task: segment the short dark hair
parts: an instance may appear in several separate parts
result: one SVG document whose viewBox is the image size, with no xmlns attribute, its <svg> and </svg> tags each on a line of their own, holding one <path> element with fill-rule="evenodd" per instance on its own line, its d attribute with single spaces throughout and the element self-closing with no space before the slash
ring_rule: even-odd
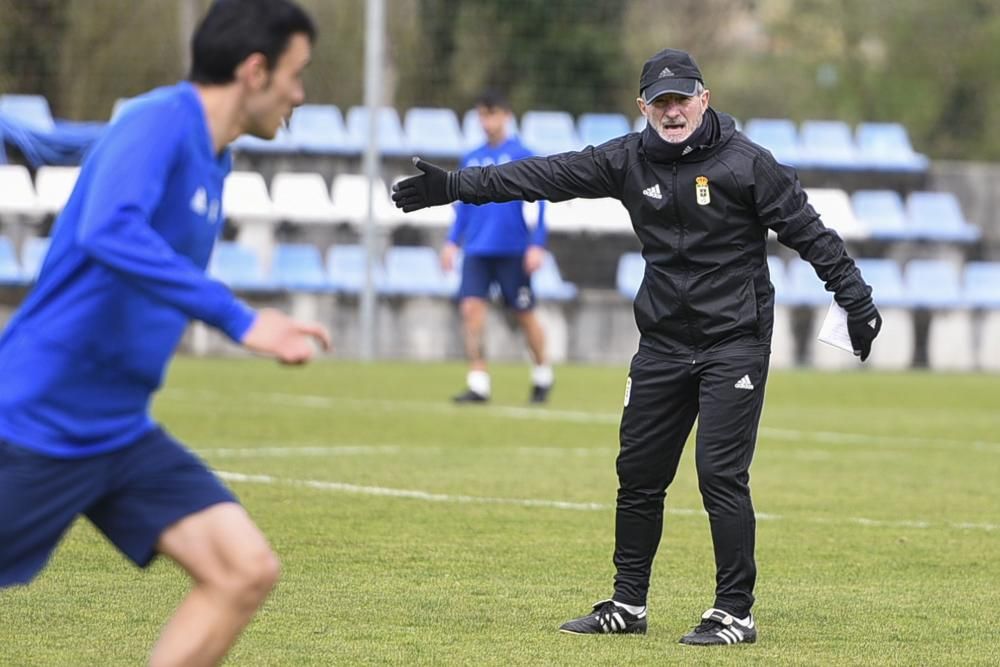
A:
<svg viewBox="0 0 1000 667">
<path fill-rule="evenodd" d="M 192 62 L 189 78 L 193 82 L 207 84 L 225 84 L 234 80 L 236 67 L 252 53 L 262 53 L 271 69 L 285 50 L 292 35 L 304 32 L 312 42 L 316 37 L 315 25 L 306 12 L 290 0 L 215 0 L 195 32 L 191 42 Z"/>
<path fill-rule="evenodd" d="M 507 97 L 501 91 L 491 88 L 485 90 L 475 99 L 475 107 L 497 108 L 508 111 L 512 111 L 511 105 Z"/>
</svg>

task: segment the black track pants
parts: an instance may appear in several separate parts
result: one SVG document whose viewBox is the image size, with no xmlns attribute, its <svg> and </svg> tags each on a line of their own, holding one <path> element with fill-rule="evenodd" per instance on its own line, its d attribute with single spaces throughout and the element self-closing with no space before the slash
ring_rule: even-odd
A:
<svg viewBox="0 0 1000 667">
<path fill-rule="evenodd" d="M 614 600 L 628 604 L 645 605 L 653 560 L 661 537 L 665 491 L 674 478 L 685 442 L 697 417 L 696 460 L 700 492 L 710 520 L 717 571 L 715 606 L 741 617 L 752 608 L 756 569 L 754 558 L 755 521 L 749 488 L 749 472 L 762 408 L 769 355 L 730 356 L 693 362 L 654 357 L 641 351 L 632 360 L 620 433 L 620 451 L 617 461 L 619 487 L 617 500 L 615 564 L 617 569 Z"/>
</svg>

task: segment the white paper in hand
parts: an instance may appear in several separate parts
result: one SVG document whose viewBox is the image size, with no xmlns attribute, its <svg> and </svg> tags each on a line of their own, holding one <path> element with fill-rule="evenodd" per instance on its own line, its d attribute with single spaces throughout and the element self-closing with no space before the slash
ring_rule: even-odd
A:
<svg viewBox="0 0 1000 667">
<path fill-rule="evenodd" d="M 817 337 L 819 341 L 853 354 L 853 347 L 847 325 L 847 312 L 834 301 L 830 306 Z"/>
</svg>

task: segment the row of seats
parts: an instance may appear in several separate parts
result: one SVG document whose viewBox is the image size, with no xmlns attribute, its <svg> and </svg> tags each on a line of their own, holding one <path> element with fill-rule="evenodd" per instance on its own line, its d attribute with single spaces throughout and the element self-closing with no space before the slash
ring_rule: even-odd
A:
<svg viewBox="0 0 1000 667">
<path fill-rule="evenodd" d="M 971 261 L 959 266 L 952 262 L 932 259 L 916 259 L 908 261 L 903 268 L 893 259 L 858 259 L 857 264 L 863 277 L 872 287 L 875 300 L 882 307 L 942 309 L 973 308 L 1000 310 L 1000 262 Z M 832 294 L 827 291 L 810 264 L 798 259 L 787 264 L 777 256 L 769 256 L 768 263 L 771 281 L 775 287 L 776 304 L 792 306 L 825 306 L 832 302 Z M 635 298 L 645 270 L 645 263 L 640 253 L 627 253 L 620 258 L 617 271 L 616 285 L 619 292 L 629 298 Z"/>
<path fill-rule="evenodd" d="M 276 245 L 269 262 L 265 262 L 254 249 L 237 243 L 223 241 L 216 244 L 208 272 L 238 291 L 286 291 L 358 293 L 363 289 L 366 278 L 366 251 L 360 245 L 336 245 L 329 248 L 325 258 L 317 247 L 311 244 L 284 243 Z M 453 297 L 458 288 L 460 271 L 445 272 L 441 267 L 435 249 L 423 246 L 393 246 L 372 265 L 373 284 L 380 295 Z M 10 239 L 0 236 L 0 285 L 22 286 L 34 283 L 49 244 L 49 238 L 33 237 L 26 239 L 19 262 Z M 542 266 L 532 277 L 532 286 L 539 298 L 549 300 L 568 300 L 577 297 L 576 285 L 563 280 L 555 259 L 548 253 Z"/>
<path fill-rule="evenodd" d="M 827 225 L 849 240 L 875 239 L 888 241 L 923 240 L 957 243 L 976 242 L 980 237 L 980 230 L 965 219 L 955 194 L 944 192 L 914 192 L 904 198 L 892 190 L 862 190 L 849 195 L 841 189 L 812 188 L 807 190 L 811 202 Z M 241 222 L 285 221 L 304 224 L 346 223 L 361 224 L 367 219 L 368 181 L 363 175 L 339 174 L 328 189 L 322 175 L 315 173 L 278 173 L 273 179 L 269 189 L 261 174 L 254 172 L 233 172 L 228 176 L 224 191 L 223 208 L 229 218 Z M 68 199 L 78 175 L 77 167 L 40 167 L 33 185 L 27 168 L 17 165 L 1 165 L 0 173 L 0 214 L 34 216 L 58 213 Z M 628 232 L 631 228 L 627 213 L 617 200 L 587 200 L 577 199 L 548 206 L 547 217 L 549 228 L 560 231 Z M 450 206 L 435 207 L 410 214 L 403 214 L 391 204 L 385 182 L 378 180 L 373 192 L 375 220 L 384 225 L 448 226 L 454 217 Z"/>
<path fill-rule="evenodd" d="M 288 128 L 281 130 L 274 141 L 265 141 L 248 136 L 242 137 L 235 144 L 238 149 L 249 151 L 297 151 L 322 154 L 357 154 L 367 145 L 369 129 L 374 122 L 378 146 L 385 155 L 395 156 L 457 157 L 483 143 L 484 137 L 475 109 L 467 110 L 460 120 L 452 109 L 420 107 L 409 108 L 401 117 L 394 107 L 379 108 L 373 122 L 366 106 L 352 106 L 345 115 L 336 105 L 312 104 L 297 108 L 292 115 Z M 867 169 L 897 171 L 927 171 L 927 157 L 914 151 L 905 127 L 898 123 L 860 123 L 854 131 L 843 121 L 804 121 L 799 128 L 791 119 L 751 119 L 746 122 L 745 131 L 750 138 L 770 149 L 780 161 L 799 167 L 834 169 Z M 645 126 L 642 116 L 631 121 L 623 114 L 585 113 L 575 120 L 569 112 L 530 110 L 511 122 L 510 131 L 519 134 L 526 145 L 539 154 L 552 154 L 599 144 Z M 1 95 L 0 112 L 37 129 L 45 130 L 53 128 L 53 118 L 46 99 L 36 95 Z M 119 99 L 112 110 L 112 119 L 128 105 L 129 99 Z"/>
</svg>

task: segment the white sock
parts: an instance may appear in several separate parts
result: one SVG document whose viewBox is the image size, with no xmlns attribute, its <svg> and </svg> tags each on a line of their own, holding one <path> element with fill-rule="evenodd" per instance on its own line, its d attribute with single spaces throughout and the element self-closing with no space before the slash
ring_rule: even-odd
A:
<svg viewBox="0 0 1000 667">
<path fill-rule="evenodd" d="M 467 377 L 467 384 L 470 390 L 482 396 L 490 397 L 491 391 L 491 382 L 488 372 L 480 370 L 473 370 L 468 372 Z"/>
<path fill-rule="evenodd" d="M 619 607 L 624 609 L 634 616 L 639 616 L 645 614 L 646 609 L 645 605 L 641 606 L 629 605 L 615 601 L 612 602 Z"/>
<path fill-rule="evenodd" d="M 532 368 L 531 376 L 534 386 L 549 387 L 554 383 L 554 374 L 551 366 L 547 365 L 537 365 Z"/>
</svg>

